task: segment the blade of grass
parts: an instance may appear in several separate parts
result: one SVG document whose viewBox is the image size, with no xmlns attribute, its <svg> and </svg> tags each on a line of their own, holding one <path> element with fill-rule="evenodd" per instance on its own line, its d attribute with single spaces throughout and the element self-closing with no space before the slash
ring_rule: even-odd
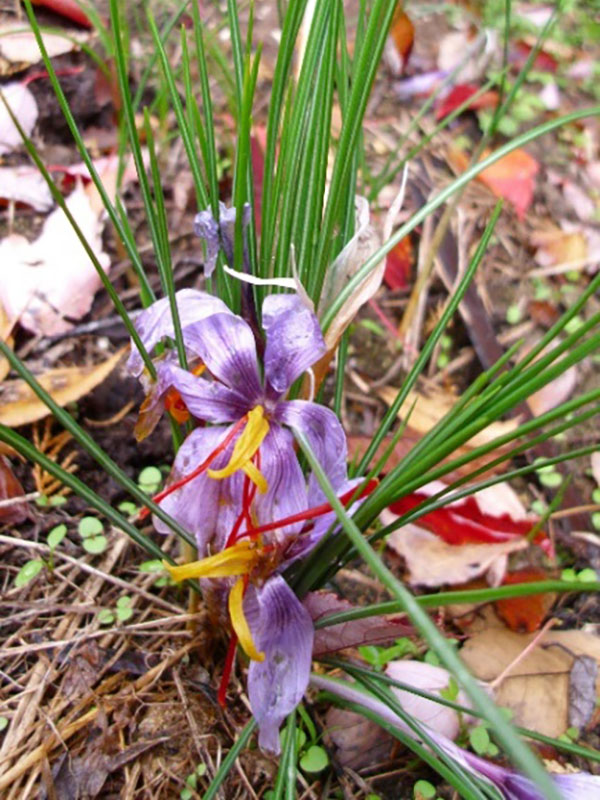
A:
<svg viewBox="0 0 600 800">
<path fill-rule="evenodd" d="M 247 744 L 256 727 L 256 721 L 252 718 L 242 730 L 221 764 L 203 797 L 203 800 L 213 800 L 241 752 Z"/>
</svg>

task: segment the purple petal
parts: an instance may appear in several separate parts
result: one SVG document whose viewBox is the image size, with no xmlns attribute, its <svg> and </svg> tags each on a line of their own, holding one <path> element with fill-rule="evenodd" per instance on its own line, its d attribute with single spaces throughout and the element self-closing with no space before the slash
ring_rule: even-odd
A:
<svg viewBox="0 0 600 800">
<path fill-rule="evenodd" d="M 287 391 L 293 382 L 325 353 L 326 348 L 317 318 L 302 302 L 296 294 L 271 294 L 264 300 L 262 311 L 262 324 L 267 336 L 265 356 L 265 379 L 277 396 Z"/>
<path fill-rule="evenodd" d="M 256 512 L 259 524 L 272 522 L 306 510 L 307 506 L 307 498 L 306 481 L 301 470 L 294 447 L 294 439 L 290 432 L 273 423 L 260 448 L 261 462 L 261 471 L 269 484 L 266 495 L 256 495 Z M 301 530 L 302 522 L 280 529 L 287 536 Z"/>
<path fill-rule="evenodd" d="M 276 754 L 280 752 L 279 729 L 284 718 L 295 708 L 302 698 L 309 681 L 313 640 L 313 626 L 309 615 L 285 581 L 280 576 L 273 576 L 259 590 L 252 586 L 248 590 L 245 601 L 245 610 L 257 647 L 265 653 L 265 660 L 261 662 L 254 661 L 250 664 L 248 678 L 248 690 L 251 707 L 259 727 L 259 744 L 262 749 Z"/>
<path fill-rule="evenodd" d="M 192 374 L 171 363 L 164 366 L 160 374 L 161 384 L 177 389 L 190 413 L 195 417 L 212 423 L 231 422 L 237 421 L 246 414 L 251 407 L 245 397 L 215 381 L 210 381 Z"/>
<path fill-rule="evenodd" d="M 258 371 L 255 339 L 250 326 L 240 317 L 229 313 L 212 315 L 190 326 L 186 334 L 190 349 L 203 360 L 210 372 L 221 382 L 247 399 L 246 412 L 258 403 L 262 395 L 262 391 Z"/>
<path fill-rule="evenodd" d="M 223 203 L 219 203 L 219 229 L 221 240 L 221 245 L 225 253 L 226 258 L 229 264 L 233 266 L 234 256 L 235 226 L 236 214 L 236 208 L 227 208 Z M 245 231 L 250 222 L 251 216 L 251 210 L 250 206 L 247 202 L 243 207 L 242 218 L 242 227 L 244 242 L 244 248 L 246 248 L 246 235 Z"/>
<path fill-rule="evenodd" d="M 196 236 L 204 240 L 206 247 L 206 256 L 204 264 L 204 273 L 207 278 L 211 276 L 215 268 L 218 256 L 220 244 L 219 233 L 219 226 L 209 209 L 198 213 L 194 219 L 194 232 Z"/>
<path fill-rule="evenodd" d="M 243 474 L 239 472 L 223 480 L 213 480 L 204 472 L 162 500 L 159 506 L 184 527 L 195 535 L 200 558 L 206 555 L 207 545 L 211 543 L 213 552 L 223 546 L 239 512 L 242 498 Z M 231 427 L 214 427 L 194 430 L 184 441 L 177 454 L 171 474 L 169 484 L 174 482 L 189 474 L 207 458 L 229 433 Z M 234 443 L 215 459 L 212 466 L 217 469 L 227 465 Z M 157 531 L 166 534 L 171 530 L 166 524 L 154 517 L 153 522 Z"/>
<path fill-rule="evenodd" d="M 162 298 L 154 303 L 138 315 L 135 321 L 135 326 L 143 344 L 149 352 L 166 336 L 175 337 L 170 305 L 168 298 Z M 192 289 L 182 289 L 176 293 L 177 306 L 186 346 L 186 329 L 190 324 L 215 313 L 231 313 L 223 301 L 204 292 Z M 143 372 L 143 361 L 136 348 L 132 347 L 127 366 L 130 372 L 137 377 Z"/>
<path fill-rule="evenodd" d="M 312 449 L 336 491 L 346 484 L 347 476 L 347 442 L 342 426 L 333 411 L 320 405 L 306 401 L 295 400 L 280 403 L 276 410 L 276 418 L 282 423 L 298 430 L 306 437 Z M 325 498 L 315 478 L 311 475 L 309 482 L 309 501 L 311 506 L 325 502 Z"/>
</svg>

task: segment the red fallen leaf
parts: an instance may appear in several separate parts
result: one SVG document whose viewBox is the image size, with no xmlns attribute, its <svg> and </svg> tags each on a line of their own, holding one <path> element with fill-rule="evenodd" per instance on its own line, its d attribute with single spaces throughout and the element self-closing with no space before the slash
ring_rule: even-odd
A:
<svg viewBox="0 0 600 800">
<path fill-rule="evenodd" d="M 384 275 L 384 280 L 387 286 L 393 290 L 409 288 L 411 282 L 413 261 L 413 250 L 410 236 L 406 236 L 388 253 Z"/>
<path fill-rule="evenodd" d="M 510 62 L 516 66 L 519 70 L 524 66 L 532 50 L 532 46 L 523 41 L 518 41 L 513 43 L 511 52 L 509 58 Z M 558 66 L 558 62 L 554 57 L 544 50 L 540 50 L 536 56 L 532 68 L 536 70 L 553 73 L 556 73 Z"/>
<path fill-rule="evenodd" d="M 541 593 L 533 595 L 502 599 L 495 602 L 494 606 L 497 614 L 510 629 L 518 633 L 532 633 L 540 628 L 556 599 L 556 593 Z M 536 582 L 547 580 L 548 576 L 545 572 L 539 569 L 530 568 L 512 572 L 505 575 L 501 585 L 510 585 L 520 583 Z"/>
<path fill-rule="evenodd" d="M 413 23 L 402 8 L 398 7 L 395 12 L 390 30 L 390 34 L 400 59 L 401 65 L 399 71 L 400 74 L 405 68 L 413 48 L 415 31 Z"/>
<path fill-rule="evenodd" d="M 459 84 L 454 87 L 439 104 L 436 110 L 436 120 L 438 121 L 447 116 L 460 106 L 471 97 L 476 94 L 479 89 L 476 85 L 470 84 Z M 497 106 L 499 97 L 496 91 L 491 90 L 483 93 L 469 104 L 468 110 L 477 110 L 487 108 L 494 108 Z"/>
<path fill-rule="evenodd" d="M 522 149 L 516 149 L 485 169 L 477 176 L 477 180 L 483 183 L 497 196 L 509 200 L 513 205 L 520 220 L 523 218 L 532 201 L 535 187 L 535 177 L 539 170 L 539 164 L 534 158 Z M 469 162 L 465 152 L 455 149 L 450 151 L 449 158 L 456 168 L 464 170 Z M 481 157 L 485 158 L 492 152 L 488 150 Z"/>
<path fill-rule="evenodd" d="M 395 615 L 380 617 L 369 617 L 315 630 L 313 653 L 315 657 L 340 650 L 361 645 L 383 644 L 391 642 L 401 637 L 413 635 L 415 631 L 412 625 L 408 624 L 403 616 Z M 318 620 L 336 613 L 352 610 L 356 607 L 331 592 L 309 592 L 302 602 L 314 621 Z"/>
<path fill-rule="evenodd" d="M 75 0 L 32 0 L 33 4 L 45 7 L 57 14 L 66 18 L 86 28 L 92 28 L 93 26 L 91 21 Z"/>
<path fill-rule="evenodd" d="M 449 544 L 458 545 L 470 543 L 484 543 L 505 542 L 526 536 L 531 530 L 536 521 L 536 517 L 526 517 L 518 518 L 506 510 L 506 505 L 499 501 L 499 513 L 493 513 L 493 495 L 480 492 L 475 495 L 463 498 L 422 516 L 415 521 L 418 526 L 432 532 Z M 416 492 L 399 499 L 389 506 L 389 511 L 400 517 L 444 488 L 445 484 L 439 481 L 433 481 Z M 540 531 L 536 535 L 534 541 L 547 550 L 552 546 L 544 533 Z"/>
<path fill-rule="evenodd" d="M 12 471 L 8 461 L 2 456 L 0 456 L 0 500 L 4 500 L 12 498 L 19 497 L 24 495 L 24 490 Z M 27 508 L 25 503 L 18 503 L 4 507 L 0 507 L 0 523 L 5 524 L 17 524 L 23 521 L 27 518 L 28 514 Z"/>
</svg>

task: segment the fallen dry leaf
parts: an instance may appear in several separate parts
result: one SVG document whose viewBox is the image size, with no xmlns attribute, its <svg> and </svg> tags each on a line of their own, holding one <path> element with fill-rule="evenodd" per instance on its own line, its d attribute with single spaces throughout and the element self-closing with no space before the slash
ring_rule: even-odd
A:
<svg viewBox="0 0 600 800">
<path fill-rule="evenodd" d="M 399 614 L 380 617 L 369 617 L 315 630 L 313 653 L 314 657 L 348 648 L 362 645 L 383 644 L 405 636 L 414 635 L 414 628 Z M 331 592 L 311 592 L 304 598 L 303 603 L 314 621 L 321 619 L 336 613 L 350 610 L 356 607 Z"/>
<path fill-rule="evenodd" d="M 371 224 L 368 201 L 362 197 L 357 197 L 357 232 L 344 248 L 327 271 L 319 306 L 319 315 L 322 315 L 366 261 L 376 252 L 380 245 L 380 237 Z M 385 268 L 385 261 L 383 258 L 378 266 L 363 280 L 348 300 L 343 305 L 325 334 L 325 342 L 329 352 L 334 351 L 342 334 L 361 308 L 375 293 L 381 284 Z"/>
<path fill-rule="evenodd" d="M 78 400 L 100 384 L 116 366 L 126 349 L 123 348 L 99 364 L 83 367 L 67 367 L 50 370 L 37 378 L 41 385 L 61 407 Z M 5 380 L 0 386 L 0 423 L 10 427 L 18 427 L 46 417 L 50 412 L 48 408 L 22 379 L 14 380 Z"/>
<path fill-rule="evenodd" d="M 36 334 L 53 335 L 71 330 L 73 324 L 69 319 L 77 319 L 89 311 L 95 293 L 102 283 L 91 261 L 62 209 L 57 208 L 47 218 L 40 236 L 32 243 L 19 234 L 11 234 L 0 242 L 0 301 L 11 318 L 18 319 L 23 326 Z M 110 264 L 109 256 L 103 251 L 102 240 L 104 217 L 98 205 L 96 188 L 92 185 L 85 189 L 80 184 L 65 201 L 67 205 L 104 269 L 108 271 Z"/>
<path fill-rule="evenodd" d="M 493 604 L 497 614 L 511 630 L 520 633 L 532 633 L 540 628 L 557 598 L 555 593 L 541 593 L 521 597 L 505 598 L 497 601 Z M 501 585 L 509 585 L 521 583 L 538 582 L 548 579 L 548 575 L 540 569 L 523 569 L 506 574 Z"/>
<path fill-rule="evenodd" d="M 88 17 L 81 8 L 78 0 L 32 0 L 33 4 L 45 7 L 57 14 L 87 28 L 92 28 L 92 23 Z"/>
<path fill-rule="evenodd" d="M 433 587 L 463 583 L 483 574 L 487 575 L 489 585 L 497 585 L 501 582 L 506 570 L 508 555 L 528 547 L 527 541 L 520 539 L 489 544 L 474 544 L 452 545 L 447 543 L 434 534 L 413 524 L 409 524 L 395 531 L 388 537 L 387 545 L 404 558 L 409 572 L 409 582 L 413 585 Z M 382 518 L 386 523 L 388 519 L 383 513 Z"/>
<path fill-rule="evenodd" d="M 495 691 L 495 699 L 498 705 L 510 708 L 514 713 L 515 724 L 530 728 L 548 736 L 556 737 L 564 733 L 569 724 L 569 698 L 570 676 L 573 665 L 578 656 L 588 656 L 598 662 L 600 658 L 600 639 L 597 635 L 580 631 L 549 631 L 543 635 L 538 646 L 513 668 Z M 479 680 L 491 682 L 520 655 L 526 646 L 534 639 L 535 635 L 524 635 L 496 628 L 483 631 L 471 637 L 460 651 L 463 660 Z M 600 691 L 600 683 L 596 681 L 595 692 L 597 696 Z"/>
<path fill-rule="evenodd" d="M 406 289 L 410 286 L 414 261 L 413 250 L 410 236 L 406 236 L 389 252 L 386 258 L 386 262 L 384 274 L 384 281 L 391 290 Z"/>
<path fill-rule="evenodd" d="M 405 690 L 391 686 L 393 692 L 406 712 L 412 717 L 429 726 L 437 732 L 453 740 L 458 736 L 461 726 L 461 720 L 458 713 L 450 708 Z M 441 692 L 449 687 L 451 680 L 451 675 L 445 668 L 414 660 L 400 660 L 389 662 L 385 670 L 387 675 L 397 681 L 441 697 Z M 455 702 L 468 707 L 472 706 L 463 691 L 458 692 Z M 467 725 L 475 720 L 471 717 L 462 718 Z"/>
<path fill-rule="evenodd" d="M 446 392 L 441 392 L 425 395 L 417 391 L 411 390 L 398 413 L 398 417 L 403 420 L 408 418 L 411 428 L 421 434 L 427 433 L 452 409 L 458 399 Z M 466 442 L 466 446 L 475 448 L 488 443 L 497 438 L 515 429 L 519 423 L 517 418 L 506 421 L 493 422 Z M 389 405 L 393 403 L 399 390 L 389 385 L 378 390 L 379 397 Z"/>
<path fill-rule="evenodd" d="M 388 759 L 393 749 L 395 740 L 378 725 L 359 714 L 334 707 L 330 707 L 325 716 L 326 726 L 326 732 L 330 737 L 336 748 L 336 760 L 341 766 L 356 770 L 379 763 Z"/>
<path fill-rule="evenodd" d="M 515 209 L 519 219 L 523 219 L 532 201 L 535 188 L 535 178 L 539 170 L 539 163 L 523 149 L 516 149 L 499 160 L 478 174 L 477 180 L 487 186 L 497 197 L 501 197 L 511 202 Z M 452 147 L 448 153 L 449 160 L 457 171 L 464 171 L 470 160 L 465 152 Z M 482 159 L 490 155 L 491 151 L 487 149 L 482 155 Z"/>
<path fill-rule="evenodd" d="M 571 396 L 577 385 L 577 379 L 578 375 L 576 366 L 572 366 L 552 381 L 528 397 L 527 403 L 532 413 L 535 417 L 540 416 L 556 407 L 567 400 Z"/>
<path fill-rule="evenodd" d="M 19 66 L 19 69 L 23 69 L 30 64 L 41 62 L 42 58 L 33 30 L 29 29 L 22 21 L 4 23 L 0 27 L 0 57 L 8 62 Z M 79 43 L 84 43 L 89 39 L 90 33 L 70 30 L 67 35 L 53 32 L 42 31 L 42 38 L 50 59 L 77 49 Z M 10 72 L 10 67 L 3 72 Z"/>
<path fill-rule="evenodd" d="M 35 167 L 26 166 L 12 166 L 0 167 L 0 199 L 24 204 L 41 212 L 47 212 L 53 207 L 54 203 L 50 189 L 41 174 Z"/>
<path fill-rule="evenodd" d="M 24 496 L 24 491 L 20 483 L 14 474 L 8 461 L 4 456 L 0 455 L 0 500 L 4 500 Z M 17 503 L 13 505 L 0 507 L 0 524 L 18 524 L 28 517 L 27 507 L 25 503 Z"/>
<path fill-rule="evenodd" d="M 12 347 L 12 339 L 10 336 L 13 326 L 13 325 L 0 302 L 0 340 Z M 0 384 L 10 371 L 10 367 L 9 363 L 5 357 L 0 355 Z"/>
<path fill-rule="evenodd" d="M 458 108 L 470 98 L 474 96 L 480 89 L 477 85 L 467 83 L 455 85 L 437 106 L 435 116 L 438 121 L 446 117 Z M 496 107 L 498 103 L 499 97 L 498 92 L 492 90 L 484 92 L 470 103 L 464 110 L 476 110 Z"/>
<path fill-rule="evenodd" d="M 400 3 L 395 11 L 390 30 L 390 34 L 386 43 L 384 54 L 384 59 L 388 67 L 394 76 L 398 77 L 403 73 L 413 48 L 415 31 L 413 23 L 404 10 Z"/>
<path fill-rule="evenodd" d="M 566 230 L 561 228 L 553 227 L 533 232 L 531 239 L 531 244 L 538 248 L 535 255 L 536 262 L 543 267 L 567 264 L 577 265 L 586 261 L 588 254 L 587 242 L 582 230 Z"/>
<path fill-rule="evenodd" d="M 13 82 L 1 87 L 2 96 L 28 137 L 33 130 L 38 117 L 38 109 L 36 101 L 30 90 L 23 84 L 19 82 Z M 9 153 L 22 145 L 22 138 L 9 113 L 4 103 L 0 101 L 0 156 Z"/>
</svg>

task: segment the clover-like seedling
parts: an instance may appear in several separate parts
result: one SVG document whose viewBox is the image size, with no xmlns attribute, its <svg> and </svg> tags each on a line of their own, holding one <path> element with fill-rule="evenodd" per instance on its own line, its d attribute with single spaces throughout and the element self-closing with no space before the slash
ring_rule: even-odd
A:
<svg viewBox="0 0 600 800">
<path fill-rule="evenodd" d="M 104 534 L 104 528 L 100 520 L 94 517 L 86 516 L 81 519 L 78 526 L 78 531 L 82 539 L 82 545 L 85 551 L 94 555 L 104 552 L 108 543 L 106 536 Z"/>
<path fill-rule="evenodd" d="M 162 561 L 158 559 L 146 561 L 139 565 L 138 569 L 144 573 L 153 574 L 157 575 L 154 581 L 154 586 L 161 587 L 171 585 L 174 583 L 170 576 L 165 571 Z"/>
<path fill-rule="evenodd" d="M 192 800 L 198 785 L 198 778 L 204 776 L 206 772 L 206 766 L 204 763 L 200 763 L 194 772 L 188 775 L 185 780 L 186 786 L 180 791 L 180 800 Z"/>
<path fill-rule="evenodd" d="M 136 515 L 138 511 L 138 507 L 133 502 L 129 501 L 123 501 L 116 507 L 120 512 L 128 516 L 132 516 Z"/>
<path fill-rule="evenodd" d="M 132 601 L 131 597 L 127 595 L 123 595 L 117 600 L 116 609 L 116 617 L 119 622 L 124 622 L 131 618 L 133 614 L 133 608 L 131 607 Z"/>
<path fill-rule="evenodd" d="M 472 728 L 469 732 L 469 741 L 472 748 L 477 755 L 494 757 L 499 754 L 499 749 L 491 740 L 485 724 L 481 724 Z"/>
<path fill-rule="evenodd" d="M 115 616 L 113 612 L 109 609 L 101 609 L 97 615 L 97 619 L 100 625 L 107 626 L 112 625 L 115 621 Z"/>
<path fill-rule="evenodd" d="M 2 732 L 7 728 L 9 723 L 9 719 L 8 718 L 4 716 L 0 716 L 0 732 Z"/>
<path fill-rule="evenodd" d="M 138 477 L 138 486 L 146 493 L 150 495 L 156 494 L 159 490 L 163 481 L 163 477 L 160 469 L 154 466 L 143 468 Z"/>
</svg>

